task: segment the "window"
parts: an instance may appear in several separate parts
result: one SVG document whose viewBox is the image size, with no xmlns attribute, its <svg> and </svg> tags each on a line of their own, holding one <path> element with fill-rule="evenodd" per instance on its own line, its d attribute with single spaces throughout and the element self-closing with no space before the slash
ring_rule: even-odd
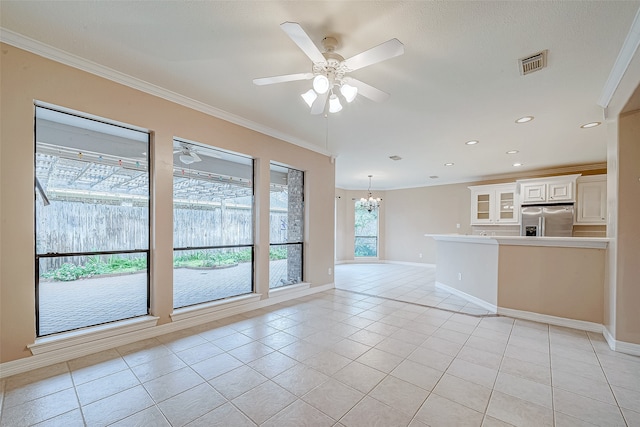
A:
<svg viewBox="0 0 640 427">
<path fill-rule="evenodd" d="M 122 126 L 37 106 L 35 120 L 35 177 L 36 199 L 35 208 L 36 327 L 37 337 L 144 315 L 149 313 L 149 173 L 148 169 L 149 133 Z"/>
<path fill-rule="evenodd" d="M 174 140 L 174 177 L 173 181 L 174 215 L 174 308 L 178 308 L 231 297 L 253 292 L 253 159 L 181 140 Z"/>
<path fill-rule="evenodd" d="M 269 285 L 270 289 L 303 282 L 303 250 L 304 228 L 304 172 L 272 163 L 270 167 L 270 256 Z"/>
<path fill-rule="evenodd" d="M 355 257 L 378 257 L 378 209 L 374 209 L 370 211 L 360 205 L 359 201 L 355 201 L 355 248 L 354 253 Z"/>
</svg>

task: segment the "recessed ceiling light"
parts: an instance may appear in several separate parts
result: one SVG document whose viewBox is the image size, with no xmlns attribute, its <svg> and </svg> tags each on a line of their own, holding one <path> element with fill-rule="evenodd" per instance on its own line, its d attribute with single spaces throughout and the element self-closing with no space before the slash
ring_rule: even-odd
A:
<svg viewBox="0 0 640 427">
<path fill-rule="evenodd" d="M 452 166 L 455 164 L 450 162 L 448 163 L 443 164 L 446 166 Z"/>
<path fill-rule="evenodd" d="M 602 123 L 600 122 L 590 122 L 592 123 L 587 123 L 579 127 L 584 128 L 590 128 L 598 126 Z"/>
<path fill-rule="evenodd" d="M 505 153 L 507 154 L 516 154 L 520 151 L 516 150 L 510 150 Z"/>
<path fill-rule="evenodd" d="M 464 143 L 467 145 L 474 145 L 479 143 L 479 141 L 477 140 L 471 140 Z"/>
<path fill-rule="evenodd" d="M 533 120 L 535 118 L 532 116 L 525 116 L 516 120 L 515 122 L 520 124 L 522 123 L 526 123 Z"/>
<path fill-rule="evenodd" d="M 521 163 L 513 163 L 514 168 L 515 167 L 519 167 L 524 165 Z"/>
</svg>

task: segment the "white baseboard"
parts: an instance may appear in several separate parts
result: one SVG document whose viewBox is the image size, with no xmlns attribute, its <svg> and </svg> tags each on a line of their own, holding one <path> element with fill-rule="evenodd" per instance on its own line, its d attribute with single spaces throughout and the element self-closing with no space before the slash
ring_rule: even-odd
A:
<svg viewBox="0 0 640 427">
<path fill-rule="evenodd" d="M 405 265 L 410 266 L 424 267 L 428 267 L 435 268 L 437 264 L 423 263 L 413 262 L 397 261 L 389 260 L 385 260 L 381 262 L 383 262 L 389 264 Z"/>
<path fill-rule="evenodd" d="M 510 317 L 553 325 L 586 331 L 601 333 L 603 332 L 603 328 L 602 324 L 591 322 L 548 315 L 525 311 L 506 308 L 498 307 L 498 314 Z"/>
<path fill-rule="evenodd" d="M 603 326 L 602 331 L 603 335 L 609 346 L 612 350 L 618 352 L 636 356 L 640 356 L 640 344 L 630 343 L 622 341 L 617 341 L 606 327 Z"/>
<path fill-rule="evenodd" d="M 361 258 L 363 259 L 353 260 L 342 260 L 333 262 L 337 265 L 344 264 L 364 264 L 379 263 L 383 263 L 385 262 L 376 258 Z"/>
<path fill-rule="evenodd" d="M 113 336 L 105 336 L 101 338 L 91 337 L 91 333 L 83 334 L 87 339 L 83 342 L 78 342 L 63 348 L 54 348 L 50 351 L 43 352 L 27 357 L 3 363 L 0 363 L 0 378 L 6 377 L 70 360 L 135 342 L 173 332 L 250 311 L 287 301 L 321 292 L 335 288 L 335 283 L 325 285 L 294 290 L 266 299 L 239 305 L 231 303 L 228 308 L 222 308 L 214 312 L 208 312 L 198 315 L 194 315 L 160 325 L 133 331 Z M 56 340 L 54 337 L 50 337 L 50 341 Z M 115 321 L 114 327 L 119 327 Z"/>
<path fill-rule="evenodd" d="M 377 263 L 392 264 L 403 265 L 424 267 L 428 267 L 435 268 L 436 264 L 425 263 L 411 262 L 400 261 L 388 260 L 383 260 L 375 258 L 359 258 L 361 259 L 347 260 L 336 260 L 334 265 L 347 264 L 366 264 Z"/>
<path fill-rule="evenodd" d="M 486 301 L 476 297 L 444 284 L 436 281 L 435 284 L 436 287 L 466 300 L 485 309 L 491 313 L 496 313 L 498 308 L 494 305 Z"/>
</svg>

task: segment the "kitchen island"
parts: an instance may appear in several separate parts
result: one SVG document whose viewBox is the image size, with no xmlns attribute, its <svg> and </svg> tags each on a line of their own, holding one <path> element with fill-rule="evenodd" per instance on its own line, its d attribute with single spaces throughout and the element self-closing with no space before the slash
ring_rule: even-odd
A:
<svg viewBox="0 0 640 427">
<path fill-rule="evenodd" d="M 494 313 L 588 330 L 601 331 L 604 315 L 604 293 L 606 254 L 609 239 L 604 238 L 451 235 L 425 234 L 437 241 L 436 285 L 481 306 Z"/>
</svg>

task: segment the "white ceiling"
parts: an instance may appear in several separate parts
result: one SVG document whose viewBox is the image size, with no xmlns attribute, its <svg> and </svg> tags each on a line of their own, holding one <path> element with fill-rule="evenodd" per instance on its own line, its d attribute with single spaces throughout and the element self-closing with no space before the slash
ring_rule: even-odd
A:
<svg viewBox="0 0 640 427">
<path fill-rule="evenodd" d="M 124 1 L 0 1 L 0 23 L 6 34 L 21 35 L 189 98 L 242 119 L 248 126 L 336 157 L 336 186 L 358 190 L 368 186 L 368 174 L 374 175 L 372 189 L 392 189 L 468 181 L 529 170 L 604 162 L 606 158 L 605 125 L 587 130 L 578 127 L 587 122 L 603 120 L 603 110 L 596 104 L 640 5 L 639 1 L 506 1 L 502 2 L 352 1 L 198 1 L 194 2 Z M 321 49 L 321 40 L 330 34 L 339 40 L 337 52 L 347 58 L 394 37 L 405 45 L 405 55 L 353 72 L 353 76 L 392 95 L 380 105 L 360 96 L 336 115 L 313 117 L 299 95 L 310 88 L 309 80 L 255 87 L 252 78 L 311 71 L 311 63 L 278 25 L 285 21 L 298 22 Z M 521 77 L 517 60 L 544 49 L 549 49 L 547 69 Z M 529 124 L 516 124 L 514 120 L 525 115 L 536 116 Z M 473 147 L 464 144 L 471 138 L 481 142 Z M 403 157 L 402 161 L 390 161 L 391 154 Z M 511 149 L 520 150 L 517 155 L 504 154 Z M 514 169 L 514 161 L 525 165 Z"/>
</svg>

